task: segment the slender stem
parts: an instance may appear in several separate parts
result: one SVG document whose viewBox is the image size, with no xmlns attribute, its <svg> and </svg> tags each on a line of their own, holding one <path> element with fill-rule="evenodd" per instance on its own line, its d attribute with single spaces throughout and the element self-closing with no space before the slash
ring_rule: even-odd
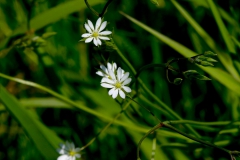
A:
<svg viewBox="0 0 240 160">
<path fill-rule="evenodd" d="M 89 5 L 88 0 L 84 0 L 86 5 L 87 5 L 87 6 L 93 13 L 94 14 L 99 17 L 99 13 L 95 10 Z"/>
<path fill-rule="evenodd" d="M 130 105 L 131 101 L 130 101 L 122 108 L 121 112 L 120 112 L 112 119 L 113 120 L 109 122 L 96 136 L 92 139 L 84 146 L 79 149 L 82 150 L 83 150 L 89 146 L 96 140 L 98 136 L 110 127 L 112 123 L 113 124 L 115 121 L 116 120 L 120 117 L 120 116 Z"/>
<path fill-rule="evenodd" d="M 188 120 L 178 120 L 174 121 L 167 121 L 171 124 L 191 124 L 198 125 L 211 126 L 215 126 L 230 125 L 228 124 L 235 125 L 240 125 L 240 121 L 233 122 L 231 121 L 225 121 L 209 122 L 200 122 Z"/>
<path fill-rule="evenodd" d="M 139 77 L 137 80 L 138 80 L 142 87 L 145 91 L 147 93 L 163 108 L 168 112 L 174 117 L 179 120 L 182 120 L 182 118 L 175 112 L 164 103 L 155 95 L 150 91 L 142 81 Z M 127 65 L 134 74 L 136 75 L 137 73 L 136 71 L 131 64 L 124 56 L 121 51 L 120 51 L 116 45 L 115 46 L 116 51 L 118 54 Z M 187 125 L 185 125 L 192 133 L 193 134 L 197 137 L 201 137 L 200 136 L 191 126 Z"/>
<path fill-rule="evenodd" d="M 189 135 L 185 133 L 170 125 L 169 126 L 169 122 L 164 122 L 163 121 L 162 126 L 170 129 L 186 137 L 188 137 L 188 138 L 198 142 L 205 145 L 219 149 L 228 153 L 229 155 L 230 153 L 230 151 L 224 148 L 218 146 L 206 141 L 200 139 L 193 136 Z"/>
<path fill-rule="evenodd" d="M 137 96 L 139 97 L 138 98 L 144 102 L 145 104 L 146 102 L 146 105 L 157 110 L 159 110 L 157 111 L 161 113 L 161 114 L 166 116 L 167 117 L 169 118 L 167 119 L 174 119 L 174 117 L 173 116 L 168 113 L 170 112 L 168 112 L 162 108 L 160 107 L 156 104 L 155 104 L 149 100 L 142 94 Z"/>
<path fill-rule="evenodd" d="M 99 15 L 99 17 L 103 17 L 106 12 L 108 7 L 113 0 L 108 0 L 108 1 L 105 5 L 102 11 Z"/>
<path fill-rule="evenodd" d="M 137 160 L 141 160 L 140 157 L 139 153 L 141 144 L 146 137 L 150 134 L 152 133 L 156 130 L 162 127 L 162 123 L 160 123 L 158 124 L 148 131 L 141 139 L 138 144 L 137 149 Z"/>
<path fill-rule="evenodd" d="M 140 68 L 135 76 L 136 80 L 139 76 L 141 72 L 142 74 L 142 71 L 147 69 L 155 67 L 159 67 L 166 68 L 166 64 L 165 63 L 163 64 L 149 64 L 144 66 Z"/>
<path fill-rule="evenodd" d="M 153 114 L 155 113 L 152 112 L 148 109 L 142 105 L 141 105 L 136 101 L 134 99 L 127 95 L 128 99 L 129 98 L 141 107 L 148 111 L 158 122 L 162 122 Z"/>
<path fill-rule="evenodd" d="M 135 76 L 135 80 L 132 84 L 131 82 L 131 87 L 134 83 L 135 81 L 136 83 L 136 90 L 138 93 L 138 86 L 139 84 L 137 80 L 139 76 L 142 72 L 143 71 L 150 68 L 155 67 L 160 67 L 165 68 L 166 66 L 166 64 L 149 64 L 147 65 L 146 65 L 142 67 L 138 70 L 136 75 Z"/>
<path fill-rule="evenodd" d="M 151 160 L 155 160 L 156 144 L 156 135 L 157 137 L 156 132 L 154 132 L 155 134 L 155 136 L 153 140 L 152 149 Z"/>
</svg>

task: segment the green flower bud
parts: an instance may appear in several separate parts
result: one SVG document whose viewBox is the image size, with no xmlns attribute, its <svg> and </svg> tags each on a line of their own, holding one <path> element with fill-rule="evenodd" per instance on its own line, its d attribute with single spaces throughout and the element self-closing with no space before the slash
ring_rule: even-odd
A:
<svg viewBox="0 0 240 160">
<path fill-rule="evenodd" d="M 175 78 L 174 81 L 175 86 L 176 85 L 180 85 L 182 83 L 183 79 L 181 78 Z"/>
<path fill-rule="evenodd" d="M 211 62 L 218 62 L 218 61 L 212 58 L 207 58 L 206 61 Z"/>
<path fill-rule="evenodd" d="M 184 72 L 183 71 L 184 76 L 189 79 L 193 79 L 204 80 L 212 80 L 207 77 L 203 75 L 202 75 L 195 70 L 189 70 Z"/>
<path fill-rule="evenodd" d="M 206 51 L 206 53 L 205 51 L 203 55 L 206 56 L 216 56 L 218 55 L 210 51 Z"/>
<path fill-rule="evenodd" d="M 206 61 L 203 61 L 199 63 L 201 65 L 206 67 L 209 66 L 215 66 L 211 63 Z"/>
</svg>

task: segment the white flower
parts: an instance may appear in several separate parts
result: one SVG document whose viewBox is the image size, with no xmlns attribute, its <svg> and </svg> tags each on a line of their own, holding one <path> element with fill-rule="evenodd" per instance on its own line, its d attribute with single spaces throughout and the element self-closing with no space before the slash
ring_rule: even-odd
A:
<svg viewBox="0 0 240 160">
<path fill-rule="evenodd" d="M 124 86 L 131 82 L 131 78 L 127 78 L 129 77 L 129 72 L 124 73 L 124 71 L 119 67 L 117 71 L 117 75 L 115 77 L 115 74 L 111 71 L 113 70 L 108 70 L 111 77 L 111 79 L 104 77 L 102 81 L 101 86 L 107 88 L 111 88 L 108 93 L 113 98 L 115 99 L 118 95 L 118 94 L 124 99 L 125 99 L 125 95 L 124 91 L 130 94 L 131 90 L 128 86 Z"/>
<path fill-rule="evenodd" d="M 59 154 L 61 154 L 58 158 L 57 160 L 76 160 L 74 159 L 79 158 L 82 156 L 78 153 L 80 150 L 80 148 L 75 148 L 75 147 L 74 143 L 66 142 L 66 146 L 65 144 L 60 144 L 60 148 L 57 150 Z"/>
<path fill-rule="evenodd" d="M 107 21 L 103 21 L 105 22 L 101 23 L 102 20 L 101 17 L 99 17 L 96 23 L 95 27 L 94 29 L 93 23 L 89 20 L 84 24 L 85 28 L 89 33 L 85 33 L 81 36 L 84 38 L 86 38 L 85 43 L 88 43 L 92 41 L 93 39 L 93 43 L 97 46 L 101 45 L 102 44 L 101 40 L 109 40 L 111 39 L 106 36 L 109 35 L 113 32 L 109 31 L 103 31 L 105 28 L 107 24 Z"/>
<path fill-rule="evenodd" d="M 112 73 L 113 74 L 115 74 L 115 72 L 117 68 L 117 67 L 116 63 L 114 63 L 112 64 L 108 62 L 107 65 L 107 69 L 104 65 L 100 65 L 101 70 L 97 71 L 96 74 L 98 74 L 98 75 L 103 77 L 103 78 L 101 82 L 104 82 L 104 77 L 110 79 L 114 78 L 113 77 Z"/>
</svg>

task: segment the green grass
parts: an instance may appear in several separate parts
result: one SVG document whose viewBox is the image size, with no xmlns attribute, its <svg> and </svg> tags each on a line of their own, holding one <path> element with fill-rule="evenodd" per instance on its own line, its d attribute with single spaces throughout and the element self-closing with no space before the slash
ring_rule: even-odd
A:
<svg viewBox="0 0 240 160">
<path fill-rule="evenodd" d="M 137 149 L 139 141 L 148 131 L 159 123 L 156 117 L 161 121 L 172 121 L 172 125 L 182 132 L 178 132 L 163 127 L 146 137 L 140 147 L 140 156 L 142 160 L 150 159 L 155 151 L 154 159 L 168 160 L 217 159 L 226 160 L 231 158 L 228 153 L 201 144 L 201 140 L 214 144 L 227 150 L 239 150 L 240 96 L 240 31 L 239 27 L 240 15 L 239 9 L 240 3 L 236 0 L 225 1 L 215 0 L 193 0 L 189 1 L 179 0 L 149 0 L 135 1 L 123 0 L 119 1 L 113 0 L 108 7 L 103 19 L 108 22 L 107 29 L 113 32 L 112 40 L 97 48 L 92 42 L 87 44 L 80 40 L 82 34 L 86 32 L 84 24 L 88 19 L 95 23 L 98 17 L 88 8 L 83 0 L 72 0 L 42 1 L 0 1 L 0 142 L 0 159 L 22 159 L 26 160 L 35 159 L 57 159 L 58 155 L 57 150 L 59 144 L 68 141 L 74 142 L 75 146 L 83 149 L 81 153 L 82 159 L 101 160 L 108 160 L 137 159 Z M 166 76 L 166 68 L 149 68 L 140 74 L 137 85 L 134 76 L 141 67 L 152 63 L 163 64 L 172 59 L 188 57 L 203 53 L 210 50 L 219 56 L 213 57 L 219 61 L 212 67 L 205 67 L 185 61 L 171 64 L 175 68 L 185 71 L 190 70 L 197 70 L 200 74 L 209 77 L 212 81 L 203 81 L 184 79 L 180 86 L 169 83 Z M 119 97 L 115 100 L 108 94 L 108 90 L 100 86 L 101 77 L 95 74 L 101 62 L 103 65 L 106 61 L 113 62 L 130 74 L 132 92 L 128 95 L 135 98 L 133 102 L 129 97 L 123 100 Z M 107 1 L 101 0 L 88 0 L 89 4 L 96 12 L 101 13 Z M 169 77 L 170 81 L 183 76 L 169 71 Z M 37 36 L 41 37 L 37 42 L 32 39 Z M 193 136 L 202 140 L 188 139 Z M 153 152 L 153 142 L 157 146 Z"/>
</svg>

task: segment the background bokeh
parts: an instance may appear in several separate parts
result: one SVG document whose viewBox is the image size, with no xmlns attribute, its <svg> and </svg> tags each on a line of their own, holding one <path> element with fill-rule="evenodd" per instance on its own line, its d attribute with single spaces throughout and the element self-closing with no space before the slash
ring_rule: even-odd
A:
<svg viewBox="0 0 240 160">
<path fill-rule="evenodd" d="M 233 79 L 232 84 L 228 81 L 221 81 L 215 76 L 224 77 L 221 73 L 210 74 L 197 66 L 185 61 L 175 65 L 183 70 L 196 70 L 212 79 L 211 81 L 184 80 L 182 84 L 177 86 L 167 82 L 164 68 L 153 68 L 143 72 L 140 76 L 144 83 L 155 95 L 184 119 L 206 122 L 211 121 L 239 121 L 240 94 L 229 86 L 240 86 L 239 74 L 240 68 L 239 48 L 240 30 L 239 26 L 240 16 L 240 0 L 234 0 L 225 1 L 219 0 L 213 1 L 217 7 L 224 25 L 228 32 L 230 42 L 234 47 L 233 51 L 227 47 L 225 39 L 221 34 L 220 25 L 216 22 L 207 0 L 158 0 L 159 6 L 154 5 L 150 0 L 118 0 L 111 3 L 103 19 L 108 21 L 107 29 L 113 31 L 112 38 L 119 49 L 137 71 L 142 66 L 152 63 L 164 63 L 173 58 L 182 58 L 184 55 L 140 26 L 132 22 L 118 12 L 121 11 L 199 54 L 205 51 L 212 51 L 223 56 L 214 67 L 227 74 Z M 86 6 L 83 0 L 57 0 L 53 1 L 43 0 L 0 0 L 0 72 L 9 76 L 34 82 L 48 88 L 81 105 L 94 110 L 104 117 L 113 117 L 121 111 L 121 106 L 109 96 L 106 89 L 100 86 L 100 77 L 94 73 L 99 66 L 94 57 L 103 62 L 99 53 L 111 62 L 115 62 L 134 77 L 133 73 L 115 51 L 108 52 L 90 43 L 79 42 L 82 34 L 86 32 L 83 26 L 87 19 L 91 20 L 95 25 L 97 18 Z M 36 88 L 0 77 L 0 84 L 12 94 L 24 108 L 30 114 L 42 124 L 55 133 L 63 141 L 73 141 L 77 147 L 84 146 L 107 124 L 108 120 L 76 108 L 46 92 Z M 135 103 L 131 103 L 129 108 L 122 115 L 119 119 L 119 123 L 115 123 L 100 135 L 95 142 L 85 149 L 82 153 L 82 159 L 91 160 L 129 160 L 136 159 L 137 143 L 146 131 L 157 124 L 153 116 L 148 112 Z M 169 134 L 173 131 L 166 130 L 170 132 L 158 132 L 149 136 L 142 145 L 141 152 L 141 159 L 150 159 L 152 150 L 152 139 L 157 136 L 156 159 L 201 160 L 209 160 L 218 159 L 223 160 L 230 159 L 229 155 L 216 149 L 204 146 L 176 134 Z M 41 152 L 14 114 L 13 114 L 4 103 L 0 105 L 0 159 L 7 160 L 29 160 L 48 159 Z M 240 150 L 239 131 L 239 126 L 226 125 L 219 127 L 200 127 L 196 125 L 194 129 L 206 140 L 231 150 Z M 158 109 L 162 107 L 144 92 L 140 92 L 145 96 L 135 98 L 139 103 L 147 107 L 162 121 L 170 120 Z M 203 28 L 212 39 L 203 36 L 186 18 L 179 10 L 178 5 L 184 9 L 186 13 L 192 17 L 199 26 Z M 33 45 L 33 38 L 51 32 L 57 33 L 41 42 L 42 46 Z M 100 13 L 106 2 L 102 0 L 89 0 L 90 5 Z M 175 126 L 188 133 L 187 129 L 181 125 Z"/>
</svg>

